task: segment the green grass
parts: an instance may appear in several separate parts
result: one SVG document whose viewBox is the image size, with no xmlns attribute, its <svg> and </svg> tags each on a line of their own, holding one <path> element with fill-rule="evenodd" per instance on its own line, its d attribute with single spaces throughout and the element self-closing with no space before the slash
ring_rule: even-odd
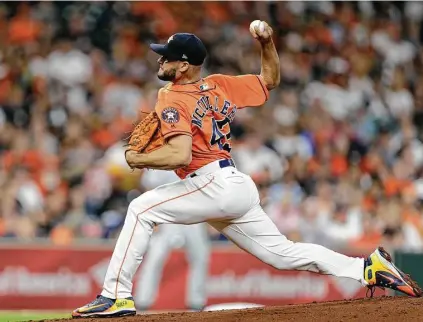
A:
<svg viewBox="0 0 423 322">
<path fill-rule="evenodd" d="M 69 312 L 46 311 L 28 311 L 0 311 L 0 322 L 17 321 L 41 320 L 46 319 L 68 318 L 72 317 Z"/>
</svg>

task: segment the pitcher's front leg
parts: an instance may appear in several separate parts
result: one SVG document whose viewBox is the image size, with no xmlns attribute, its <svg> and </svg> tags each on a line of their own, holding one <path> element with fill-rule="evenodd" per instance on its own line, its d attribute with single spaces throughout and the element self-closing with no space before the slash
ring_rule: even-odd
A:
<svg viewBox="0 0 423 322">
<path fill-rule="evenodd" d="M 133 278 L 146 252 L 154 226 L 169 223 L 192 224 L 202 222 L 218 211 L 216 204 L 211 199 L 213 189 L 207 190 L 213 181 L 206 177 L 201 176 L 191 180 L 184 180 L 158 187 L 145 193 L 130 203 L 126 219 L 115 248 L 107 271 L 101 295 L 94 301 L 76 310 L 71 314 L 75 317 L 112 316 L 135 314 L 135 307 L 132 295 Z"/>
<path fill-rule="evenodd" d="M 150 191 L 133 200 L 129 205 L 125 221 L 119 236 L 107 270 L 101 294 L 92 302 L 73 311 L 72 317 L 105 317 L 135 315 L 136 311 L 134 301 L 132 295 L 133 277 L 139 266 L 147 249 L 154 226 L 159 223 L 154 212 L 155 202 L 154 198 L 155 194 Z"/>
</svg>

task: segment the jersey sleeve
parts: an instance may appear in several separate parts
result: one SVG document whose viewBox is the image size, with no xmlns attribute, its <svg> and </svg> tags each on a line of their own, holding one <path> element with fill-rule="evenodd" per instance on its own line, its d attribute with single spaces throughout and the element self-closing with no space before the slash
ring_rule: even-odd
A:
<svg viewBox="0 0 423 322">
<path fill-rule="evenodd" d="M 179 104 L 175 103 L 169 103 L 167 104 L 156 104 L 155 110 L 160 120 L 161 130 L 163 136 L 168 139 L 176 135 L 182 134 L 192 136 L 191 124 L 191 120 L 189 116 L 187 108 L 184 107 Z"/>
<path fill-rule="evenodd" d="M 231 102 L 237 106 L 237 108 L 250 107 L 254 107 L 263 105 L 269 98 L 269 92 L 264 83 L 263 78 L 259 75 L 254 75 L 250 74 L 248 75 L 235 76 L 221 75 L 215 75 L 215 80 L 219 85 L 225 89 L 226 93 L 231 100 Z"/>
</svg>

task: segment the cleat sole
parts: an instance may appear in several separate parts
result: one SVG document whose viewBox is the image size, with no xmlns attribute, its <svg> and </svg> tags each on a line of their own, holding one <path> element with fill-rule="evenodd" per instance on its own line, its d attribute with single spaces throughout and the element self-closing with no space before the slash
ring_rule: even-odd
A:
<svg viewBox="0 0 423 322">
<path fill-rule="evenodd" d="M 89 313 L 85 314 L 75 315 L 72 314 L 72 318 L 76 319 L 81 318 L 108 318 L 117 317 L 132 316 L 136 315 L 136 311 L 116 311 L 118 312 L 113 312 L 107 313 L 109 312 L 104 312 L 103 314 L 99 313 Z"/>
</svg>

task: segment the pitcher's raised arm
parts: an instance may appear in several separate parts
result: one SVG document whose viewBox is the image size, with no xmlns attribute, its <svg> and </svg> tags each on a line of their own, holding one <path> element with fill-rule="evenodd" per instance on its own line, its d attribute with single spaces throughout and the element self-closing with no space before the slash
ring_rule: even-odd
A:
<svg viewBox="0 0 423 322">
<path fill-rule="evenodd" d="M 261 46 L 261 75 L 267 89 L 271 90 L 275 88 L 279 85 L 280 81 L 280 66 L 278 54 L 276 49 L 272 38 L 273 32 L 272 28 L 264 21 L 254 20 L 250 25 L 250 31 L 254 38 L 255 38 L 260 42 Z"/>
</svg>

